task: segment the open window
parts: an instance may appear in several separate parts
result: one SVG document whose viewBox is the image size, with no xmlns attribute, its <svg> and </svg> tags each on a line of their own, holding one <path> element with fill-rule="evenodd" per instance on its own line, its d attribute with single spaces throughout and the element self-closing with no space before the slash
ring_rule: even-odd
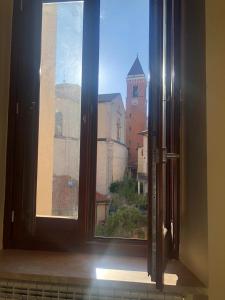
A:
<svg viewBox="0 0 225 300">
<path fill-rule="evenodd" d="M 95 181 L 95 176 L 91 170 L 95 169 L 93 156 L 96 142 L 94 120 L 91 116 L 94 114 L 93 108 L 97 102 L 99 13 L 99 1 L 40 1 L 14 0 L 12 55 L 11 88 L 11 97 L 9 138 L 8 173 L 7 192 L 5 245 L 16 247 L 30 248 L 69 249 L 74 248 L 87 239 L 88 233 L 88 206 L 91 187 L 90 180 Z"/>
<path fill-rule="evenodd" d="M 97 155 L 96 182 L 96 204 L 95 233 L 96 238 L 115 239 L 124 239 L 145 245 L 147 238 L 147 195 L 148 187 L 147 160 L 140 155 L 142 150 L 147 153 L 147 134 L 148 130 L 147 117 L 149 60 L 149 0 L 140 1 L 134 0 L 130 1 L 130 6 L 125 2 L 118 0 L 100 0 L 100 16 L 99 57 L 98 108 Z M 145 193 L 139 192 L 142 182 L 145 186 Z M 126 26 L 133 22 L 133 27 Z M 119 13 L 116 18 L 115 23 L 115 12 Z M 133 44 L 133 40 L 139 41 Z"/>
<path fill-rule="evenodd" d="M 179 231 L 179 63 L 178 30 L 179 0 L 131 0 L 129 7 L 126 1 L 114 0 L 72 0 L 68 1 L 38 0 L 15 0 L 14 5 L 8 149 L 4 242 L 4 246 L 14 248 L 63 250 L 90 249 L 100 252 L 107 248 L 109 242 L 113 251 L 145 256 L 149 248 L 149 272 L 160 287 L 163 283 L 164 266 L 168 257 L 178 257 Z M 119 9 L 117 25 L 114 18 Z M 133 40 L 141 40 L 134 46 Z"/>
</svg>

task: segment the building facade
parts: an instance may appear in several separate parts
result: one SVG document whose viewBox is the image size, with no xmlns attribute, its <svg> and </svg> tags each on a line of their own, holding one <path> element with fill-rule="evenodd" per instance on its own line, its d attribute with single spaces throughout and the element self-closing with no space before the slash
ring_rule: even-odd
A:
<svg viewBox="0 0 225 300">
<path fill-rule="evenodd" d="M 138 150 L 138 167 L 137 172 L 138 190 L 138 194 L 147 194 L 148 192 L 148 130 L 145 130 L 145 131 L 138 133 L 142 136 L 143 140 L 143 146 L 139 147 Z"/>
<path fill-rule="evenodd" d="M 59 216 L 69 216 L 78 217 L 79 187 L 80 155 L 80 141 L 81 89 L 78 85 L 65 83 L 56 85 L 55 94 L 55 128 L 53 154 L 53 177 L 52 200 L 52 215 Z M 97 152 L 96 198 L 97 210 L 97 219 L 102 220 L 102 211 L 106 212 L 109 201 L 109 189 L 112 182 L 122 180 L 126 171 L 128 151 L 125 142 L 125 110 L 122 99 L 120 94 L 106 94 L 99 95 L 98 104 L 98 129 Z"/>
<path fill-rule="evenodd" d="M 55 129 L 54 140 L 53 163 L 53 180 L 52 203 L 52 214 L 55 215 L 78 217 L 79 180 L 80 160 L 80 134 L 81 98 L 81 89 L 79 85 L 65 83 L 56 85 L 55 94 Z"/>
<path fill-rule="evenodd" d="M 99 95 L 98 110 L 98 137 L 97 160 L 97 182 L 96 189 L 98 193 L 105 195 L 109 193 L 109 188 L 112 182 L 122 180 L 124 176 L 127 166 L 127 155 L 128 157 L 127 148 L 125 142 L 125 110 L 121 95 L 119 94 L 103 94 Z"/>
</svg>

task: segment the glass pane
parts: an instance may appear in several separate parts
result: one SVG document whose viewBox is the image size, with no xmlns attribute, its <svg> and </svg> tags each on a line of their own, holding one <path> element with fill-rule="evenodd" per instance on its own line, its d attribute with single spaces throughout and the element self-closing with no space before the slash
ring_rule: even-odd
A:
<svg viewBox="0 0 225 300">
<path fill-rule="evenodd" d="M 83 16 L 83 1 L 77 1 L 75 2 L 55 3 L 43 4 L 42 31 L 41 63 L 40 74 L 40 95 L 39 128 L 38 163 L 37 190 L 36 211 L 37 216 L 45 216 L 64 217 L 78 219 L 78 209 L 80 154 L 81 89 L 82 65 Z"/>
<path fill-rule="evenodd" d="M 148 187 L 147 160 L 148 156 L 147 149 L 148 140 L 147 115 L 148 60 L 149 52 L 149 0 L 101 0 L 100 33 L 99 93 L 98 106 L 98 126 L 97 159 L 96 206 L 96 236 L 143 239 L 147 239 L 147 197 Z"/>
</svg>

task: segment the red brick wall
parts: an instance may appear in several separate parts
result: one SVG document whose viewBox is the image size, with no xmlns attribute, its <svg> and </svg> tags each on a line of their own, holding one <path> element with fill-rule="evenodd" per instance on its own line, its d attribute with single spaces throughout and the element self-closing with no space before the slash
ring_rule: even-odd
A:
<svg viewBox="0 0 225 300">
<path fill-rule="evenodd" d="M 137 78 L 127 80 L 127 89 L 126 112 L 126 143 L 129 149 L 128 165 L 137 168 L 138 154 L 137 150 L 138 146 L 143 146 L 143 136 L 139 135 L 138 133 L 147 129 L 147 117 L 146 94 L 146 82 L 145 77 L 137 79 Z M 139 95 L 137 99 L 139 103 L 136 105 L 132 105 L 133 95 L 133 86 L 138 86 Z"/>
</svg>

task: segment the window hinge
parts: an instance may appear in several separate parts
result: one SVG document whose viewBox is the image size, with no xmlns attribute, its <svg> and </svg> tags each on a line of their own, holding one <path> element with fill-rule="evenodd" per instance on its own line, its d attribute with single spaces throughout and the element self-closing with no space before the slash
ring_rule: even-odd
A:
<svg viewBox="0 0 225 300">
<path fill-rule="evenodd" d="M 11 222 L 14 223 L 15 216 L 15 212 L 16 211 L 12 210 L 11 217 Z"/>
</svg>

